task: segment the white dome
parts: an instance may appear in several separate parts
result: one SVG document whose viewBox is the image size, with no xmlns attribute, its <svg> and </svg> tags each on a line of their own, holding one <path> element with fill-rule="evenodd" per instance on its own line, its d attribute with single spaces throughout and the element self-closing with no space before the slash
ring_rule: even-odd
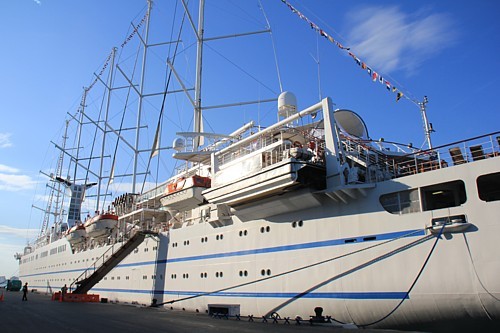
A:
<svg viewBox="0 0 500 333">
<path fill-rule="evenodd" d="M 180 152 L 184 150 L 185 148 L 185 140 L 182 138 L 175 138 L 173 142 L 172 146 L 176 151 Z"/>
<path fill-rule="evenodd" d="M 285 91 L 280 94 L 278 98 L 278 109 L 279 111 L 283 111 L 285 109 L 291 109 L 296 110 L 297 102 L 295 95 L 293 93 Z"/>
<path fill-rule="evenodd" d="M 287 118 L 297 113 L 297 103 L 296 98 L 294 94 L 290 92 L 283 92 L 279 95 L 278 100 L 278 119 L 283 118 Z"/>
</svg>

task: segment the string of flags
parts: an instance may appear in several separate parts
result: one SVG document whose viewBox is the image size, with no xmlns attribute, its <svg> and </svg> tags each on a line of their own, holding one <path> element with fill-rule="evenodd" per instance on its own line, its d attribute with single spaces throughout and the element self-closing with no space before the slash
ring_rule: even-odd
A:
<svg viewBox="0 0 500 333">
<path fill-rule="evenodd" d="M 148 12 L 146 12 L 142 19 L 137 26 L 135 26 L 133 30 L 124 41 L 121 45 L 122 49 L 135 35 L 146 20 L 148 16 Z M 94 80 L 87 89 L 87 91 L 90 91 L 95 84 L 105 71 L 108 66 L 114 51 L 113 49 L 108 56 L 105 62 L 98 75 L 97 74 Z"/>
<path fill-rule="evenodd" d="M 287 7 L 301 19 L 307 22 L 313 30 L 315 30 L 320 36 L 324 37 L 334 44 L 343 51 L 347 52 L 349 56 L 353 58 L 357 65 L 363 70 L 365 70 L 373 82 L 378 82 L 386 87 L 389 92 L 396 94 L 396 101 L 398 101 L 403 97 L 409 99 L 397 87 L 392 84 L 379 73 L 369 66 L 354 54 L 350 50 L 350 48 L 344 46 L 325 31 L 309 19 L 286 0 L 281 0 L 283 4 L 287 5 Z"/>
</svg>

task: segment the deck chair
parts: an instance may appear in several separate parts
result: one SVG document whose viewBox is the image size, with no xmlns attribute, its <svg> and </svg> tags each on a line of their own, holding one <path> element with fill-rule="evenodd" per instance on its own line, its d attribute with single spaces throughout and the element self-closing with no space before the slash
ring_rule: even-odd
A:
<svg viewBox="0 0 500 333">
<path fill-rule="evenodd" d="M 473 160 L 476 161 L 480 160 L 485 159 L 485 156 L 482 145 L 477 145 L 475 146 L 470 146 L 470 150 Z"/>
<path fill-rule="evenodd" d="M 461 150 L 459 147 L 454 147 L 449 149 L 450 154 L 452 158 L 453 162 L 454 165 L 458 165 L 461 164 L 466 163 L 466 160 L 465 160 Z"/>
</svg>

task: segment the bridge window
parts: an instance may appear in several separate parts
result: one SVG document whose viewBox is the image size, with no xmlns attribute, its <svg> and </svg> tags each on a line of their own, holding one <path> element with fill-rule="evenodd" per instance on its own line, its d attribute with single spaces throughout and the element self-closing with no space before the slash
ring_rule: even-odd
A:
<svg viewBox="0 0 500 333">
<path fill-rule="evenodd" d="M 464 181 L 458 180 L 449 182 L 437 184 L 421 188 L 423 204 L 423 210 L 426 211 L 459 206 L 466 202 L 466 197 L 465 186 Z"/>
<path fill-rule="evenodd" d="M 477 184 L 478 194 L 480 199 L 487 202 L 496 201 L 500 201 L 500 173 L 493 173 L 491 174 L 483 175 L 477 178 L 476 182 Z"/>
<path fill-rule="evenodd" d="M 381 204 L 385 210 L 392 214 L 405 214 L 417 212 L 420 212 L 420 202 L 418 193 L 418 189 L 412 189 L 391 193 L 385 194 L 380 196 L 379 200 Z"/>
</svg>

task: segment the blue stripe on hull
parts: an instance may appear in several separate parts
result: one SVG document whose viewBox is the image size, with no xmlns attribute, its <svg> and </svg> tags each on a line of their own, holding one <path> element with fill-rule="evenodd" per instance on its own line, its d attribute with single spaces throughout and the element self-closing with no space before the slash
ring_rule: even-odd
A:
<svg viewBox="0 0 500 333">
<path fill-rule="evenodd" d="M 120 264 L 115 267 L 119 268 L 143 266 L 148 265 L 183 262 L 212 259 L 261 254 L 291 251 L 306 249 L 344 245 L 357 244 L 365 242 L 370 242 L 388 240 L 410 235 L 410 237 L 422 236 L 426 234 L 424 229 L 418 229 L 414 230 L 408 230 L 396 232 L 372 235 L 365 235 L 357 237 L 346 238 L 289 245 L 280 246 L 257 249 L 228 252 L 178 258 L 164 259 L 153 261 L 148 261 L 132 263 Z M 56 271 L 52 272 L 23 275 L 20 277 L 36 276 L 50 274 L 58 274 L 76 272 L 83 272 L 85 268 L 80 269 L 76 269 Z M 347 239 L 351 242 L 346 243 Z"/>
<path fill-rule="evenodd" d="M 207 292 L 185 291 L 156 291 L 155 294 L 173 295 L 178 296 L 201 296 L 236 297 L 261 298 L 285 298 L 287 299 L 296 297 L 301 294 L 301 298 L 332 299 L 364 299 L 368 300 L 383 299 L 399 299 L 408 298 L 406 292 L 325 292 L 307 293 L 307 294 L 288 292 L 284 293 L 262 292 L 214 292 L 207 295 Z M 118 289 L 101 288 L 93 288 L 92 291 L 101 292 L 137 293 L 142 294 L 150 294 L 151 290 Z"/>
</svg>

